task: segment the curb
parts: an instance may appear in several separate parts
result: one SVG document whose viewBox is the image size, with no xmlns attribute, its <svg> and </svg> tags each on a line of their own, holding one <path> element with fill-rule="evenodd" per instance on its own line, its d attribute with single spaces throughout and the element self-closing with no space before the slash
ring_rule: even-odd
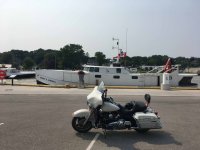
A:
<svg viewBox="0 0 200 150">
<path fill-rule="evenodd" d="M 50 85 L 36 84 L 38 85 L 32 84 L 15 84 L 12 86 L 23 86 L 38 87 L 56 88 L 78 88 L 77 85 Z M 106 88 L 111 89 L 150 89 L 161 90 L 161 87 L 155 86 L 105 86 Z M 200 90 L 200 88 L 196 87 L 171 87 L 171 90 Z M 95 85 L 88 85 L 86 86 L 84 87 L 86 88 L 94 88 Z M 11 84 L 2 84 L 5 85 L 13 85 Z"/>
</svg>

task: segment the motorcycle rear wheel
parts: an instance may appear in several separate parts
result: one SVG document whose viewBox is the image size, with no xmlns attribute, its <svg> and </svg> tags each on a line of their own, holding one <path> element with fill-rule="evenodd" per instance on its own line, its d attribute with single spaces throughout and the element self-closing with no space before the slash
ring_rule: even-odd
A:
<svg viewBox="0 0 200 150">
<path fill-rule="evenodd" d="M 92 124 L 89 120 L 84 126 L 83 124 L 85 120 L 85 118 L 74 117 L 72 120 L 72 126 L 74 129 L 75 130 L 78 132 L 83 133 L 85 133 L 92 129 Z"/>
</svg>

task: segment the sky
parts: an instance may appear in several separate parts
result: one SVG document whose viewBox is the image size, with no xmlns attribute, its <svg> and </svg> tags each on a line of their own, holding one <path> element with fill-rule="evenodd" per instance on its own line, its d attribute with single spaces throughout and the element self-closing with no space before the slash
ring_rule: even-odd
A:
<svg viewBox="0 0 200 150">
<path fill-rule="evenodd" d="M 125 51 L 127 48 L 127 53 L 129 57 L 138 56 L 165 55 L 172 57 L 184 56 L 185 57 L 200 57 L 200 0 L 0 0 L 0 52 L 9 51 L 12 49 L 29 50 L 29 51 L 41 48 L 46 49 L 59 49 L 68 44 L 79 44 L 83 46 L 83 50 L 88 53 L 92 57 L 96 51 L 101 51 L 108 57 L 112 57 L 117 55 L 117 50 L 112 49 L 112 46 L 116 46 L 116 42 L 112 41 L 112 37 L 119 39 L 119 47 Z"/>
</svg>

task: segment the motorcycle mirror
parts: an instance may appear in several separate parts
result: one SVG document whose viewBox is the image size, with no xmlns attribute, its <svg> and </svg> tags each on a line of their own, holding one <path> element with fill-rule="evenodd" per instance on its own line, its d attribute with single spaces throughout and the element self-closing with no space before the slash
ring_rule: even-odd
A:
<svg viewBox="0 0 200 150">
<path fill-rule="evenodd" d="M 107 91 L 108 91 L 106 87 L 105 92 L 105 99 L 107 96 Z"/>
<path fill-rule="evenodd" d="M 148 104 L 150 103 L 151 98 L 150 94 L 145 94 L 144 97 Z"/>
</svg>

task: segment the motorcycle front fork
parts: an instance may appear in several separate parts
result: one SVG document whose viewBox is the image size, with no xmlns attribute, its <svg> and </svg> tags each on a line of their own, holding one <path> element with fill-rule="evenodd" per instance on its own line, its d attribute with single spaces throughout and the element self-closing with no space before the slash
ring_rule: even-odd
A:
<svg viewBox="0 0 200 150">
<path fill-rule="evenodd" d="M 95 109 L 89 109 L 90 113 L 88 117 L 86 117 L 84 122 L 83 125 L 83 126 L 90 120 L 93 126 L 93 127 L 97 128 L 96 123 L 97 121 L 96 116 Z"/>
</svg>

